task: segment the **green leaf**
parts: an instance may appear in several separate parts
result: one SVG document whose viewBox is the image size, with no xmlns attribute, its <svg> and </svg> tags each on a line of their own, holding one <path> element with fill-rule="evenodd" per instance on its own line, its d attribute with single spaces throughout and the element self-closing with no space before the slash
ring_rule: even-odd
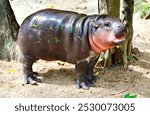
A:
<svg viewBox="0 0 150 115">
<path fill-rule="evenodd" d="M 134 58 L 132 56 L 128 56 L 127 58 L 129 62 Z"/>
<path fill-rule="evenodd" d="M 51 8 L 53 9 L 55 6 L 54 4 L 51 4 L 50 7 Z"/>
<path fill-rule="evenodd" d="M 100 75 L 100 71 L 97 71 L 95 74 L 95 76 L 99 76 Z"/>
<path fill-rule="evenodd" d="M 136 98 L 138 96 L 135 94 L 128 93 L 124 95 L 124 98 Z"/>
<path fill-rule="evenodd" d="M 8 73 L 16 73 L 16 70 L 10 69 L 12 70 L 8 70 Z"/>
<path fill-rule="evenodd" d="M 32 28 L 38 28 L 38 24 L 37 26 L 34 22 L 31 27 Z"/>
<path fill-rule="evenodd" d="M 55 37 L 56 43 L 57 44 L 61 43 L 60 39 L 57 37 Z"/>
</svg>

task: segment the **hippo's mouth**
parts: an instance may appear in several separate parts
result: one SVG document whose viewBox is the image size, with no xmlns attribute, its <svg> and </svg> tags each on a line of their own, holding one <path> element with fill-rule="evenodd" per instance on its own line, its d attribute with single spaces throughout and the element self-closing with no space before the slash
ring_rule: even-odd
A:
<svg viewBox="0 0 150 115">
<path fill-rule="evenodd" d="M 126 35 L 126 33 L 124 31 L 123 33 L 116 35 L 117 39 L 122 39 L 123 38 L 124 39 Z"/>
<path fill-rule="evenodd" d="M 125 42 L 126 38 L 126 32 L 125 32 L 115 35 L 116 39 L 115 38 L 115 43 L 116 45 L 120 45 Z"/>
</svg>

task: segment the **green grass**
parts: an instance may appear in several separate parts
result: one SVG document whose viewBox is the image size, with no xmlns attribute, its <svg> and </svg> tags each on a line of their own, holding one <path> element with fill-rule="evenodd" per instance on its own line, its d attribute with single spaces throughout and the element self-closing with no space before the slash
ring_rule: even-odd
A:
<svg viewBox="0 0 150 115">
<path fill-rule="evenodd" d="M 130 63 L 133 58 L 132 56 L 128 56 L 127 58 Z"/>
</svg>

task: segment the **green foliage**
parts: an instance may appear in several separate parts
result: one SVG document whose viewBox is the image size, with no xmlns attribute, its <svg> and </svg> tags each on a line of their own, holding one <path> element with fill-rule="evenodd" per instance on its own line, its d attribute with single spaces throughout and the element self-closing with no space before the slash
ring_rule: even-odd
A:
<svg viewBox="0 0 150 115">
<path fill-rule="evenodd" d="M 128 93 L 124 95 L 124 98 L 137 98 L 137 95 L 135 94 Z"/>
<path fill-rule="evenodd" d="M 147 3 L 143 1 L 139 0 L 135 0 L 134 11 L 134 12 L 138 12 L 138 11 L 142 14 L 140 15 L 142 19 L 144 17 L 149 14 L 150 14 L 150 4 Z"/>
<path fill-rule="evenodd" d="M 133 58 L 131 55 L 127 57 L 127 58 L 130 63 Z"/>
<path fill-rule="evenodd" d="M 150 14 L 150 4 L 144 3 L 143 2 L 141 12 L 141 16 L 142 18 L 147 15 Z"/>
</svg>

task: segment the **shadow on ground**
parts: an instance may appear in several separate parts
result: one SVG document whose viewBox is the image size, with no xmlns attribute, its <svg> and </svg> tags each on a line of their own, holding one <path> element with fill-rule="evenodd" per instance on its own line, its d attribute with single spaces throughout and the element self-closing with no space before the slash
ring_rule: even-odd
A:
<svg viewBox="0 0 150 115">
<path fill-rule="evenodd" d="M 69 88 L 71 91 L 73 87 L 74 91 L 74 95 L 73 97 L 84 97 L 85 95 L 83 96 L 82 93 L 78 93 L 81 91 L 85 93 L 87 97 L 123 97 L 124 94 L 129 93 L 127 92 L 133 93 L 138 95 L 138 97 L 150 97 L 150 65 L 149 61 L 150 53 L 145 52 L 141 52 L 138 54 L 139 60 L 137 61 L 133 61 L 131 70 L 123 70 L 122 67 L 118 66 L 110 69 L 101 71 L 100 76 L 99 74 L 100 80 L 97 81 L 93 87 L 91 87 L 89 91 L 84 90 L 80 89 L 75 89 L 76 85 L 76 76 L 75 69 L 73 68 L 69 69 L 69 68 L 52 69 L 47 71 L 47 72 L 39 74 L 43 77 L 43 84 L 54 85 L 54 86 L 63 87 L 67 88 L 68 90 L 66 94 L 63 94 L 67 96 L 68 98 Z M 142 58 L 145 57 L 145 54 L 147 58 Z"/>
</svg>

